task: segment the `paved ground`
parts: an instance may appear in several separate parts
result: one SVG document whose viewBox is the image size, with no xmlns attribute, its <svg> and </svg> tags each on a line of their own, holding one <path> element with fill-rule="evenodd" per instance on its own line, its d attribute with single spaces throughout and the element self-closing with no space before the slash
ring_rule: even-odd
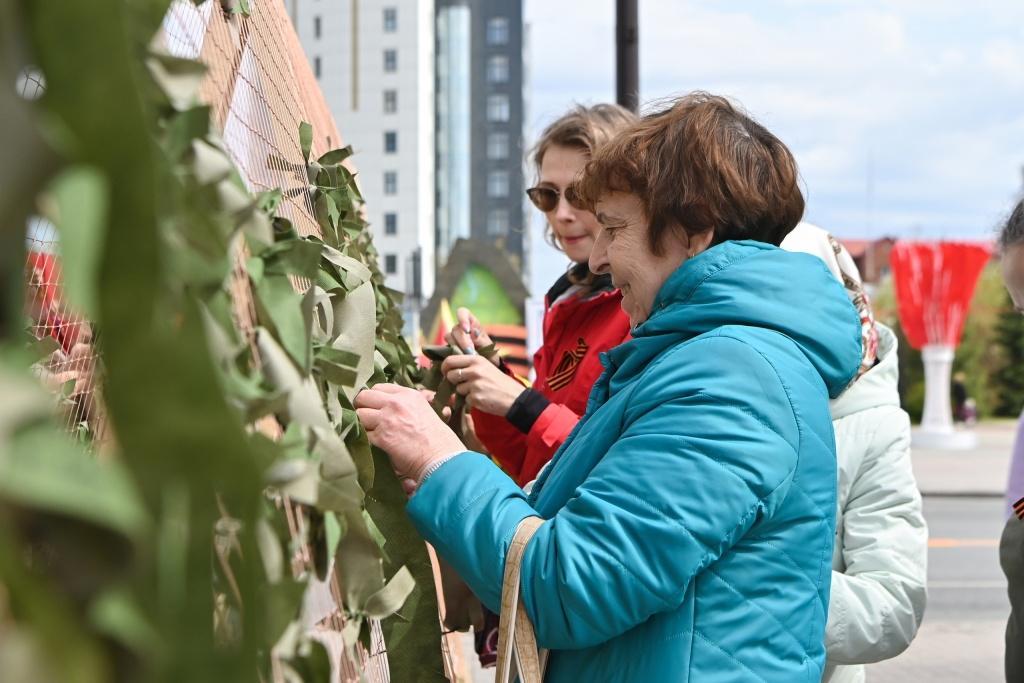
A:
<svg viewBox="0 0 1024 683">
<path fill-rule="evenodd" d="M 998 565 L 998 538 L 1004 523 L 1002 498 L 925 497 L 925 511 L 932 539 L 929 550 L 929 601 L 924 622 L 918 637 L 908 650 L 899 657 L 868 667 L 868 683 L 903 683 L 908 681 L 988 683 L 1002 680 L 1003 633 L 1009 608 L 1006 596 L 1005 580 Z"/>
<path fill-rule="evenodd" d="M 914 448 L 912 452 L 912 460 L 919 487 L 925 495 L 953 494 L 958 495 L 1003 495 L 1016 423 L 1003 420 L 980 424 L 974 430 L 978 438 L 977 447 L 968 451 L 948 451 Z"/>
<path fill-rule="evenodd" d="M 929 569 L 929 603 L 923 627 L 913 645 L 900 657 L 868 667 L 868 683 L 901 683 L 923 681 L 930 683 L 984 683 L 1002 681 L 1003 630 L 1008 610 L 1004 579 L 998 565 L 998 539 L 1003 523 L 1003 495 L 1015 422 L 1002 421 L 977 426 L 978 445 L 970 451 L 946 451 L 916 448 L 912 456 L 919 487 L 925 496 L 925 514 L 930 528 Z M 493 682 L 493 670 L 484 671 L 474 667 L 471 680 L 475 683 Z M 466 640 L 465 653 L 472 653 L 472 640 Z M 474 665 L 476 658 L 466 657 Z"/>
<path fill-rule="evenodd" d="M 1002 681 L 1003 631 L 1008 610 L 1005 580 L 998 565 L 998 540 L 1004 521 L 1004 490 L 1016 422 L 1002 421 L 977 425 L 978 445 L 970 451 L 948 451 L 914 448 L 912 456 L 915 473 L 925 501 L 925 513 L 930 532 L 929 563 L 929 603 L 922 629 L 912 646 L 900 657 L 868 667 L 868 683 L 891 683 L 911 681 L 984 683 Z"/>
</svg>

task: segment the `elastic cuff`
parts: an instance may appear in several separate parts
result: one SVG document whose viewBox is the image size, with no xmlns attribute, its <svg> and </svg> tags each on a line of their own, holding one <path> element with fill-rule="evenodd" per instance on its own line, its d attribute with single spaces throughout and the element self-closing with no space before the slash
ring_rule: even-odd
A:
<svg viewBox="0 0 1024 683">
<path fill-rule="evenodd" d="M 443 465 L 464 452 L 464 451 L 448 455 L 436 461 L 426 468 L 420 478 L 416 483 L 414 492 L 435 472 Z"/>
<path fill-rule="evenodd" d="M 515 399 L 506 416 L 509 423 L 525 434 L 528 434 L 537 420 L 551 402 L 539 392 L 532 389 L 526 389 Z"/>
</svg>

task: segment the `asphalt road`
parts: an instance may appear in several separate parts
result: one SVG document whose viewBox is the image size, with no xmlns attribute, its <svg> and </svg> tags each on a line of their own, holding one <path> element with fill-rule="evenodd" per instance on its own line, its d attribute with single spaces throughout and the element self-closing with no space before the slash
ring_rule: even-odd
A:
<svg viewBox="0 0 1024 683">
<path fill-rule="evenodd" d="M 929 565 L 929 601 L 923 625 L 916 640 L 907 651 L 895 659 L 870 666 L 867 675 L 869 683 L 904 683 L 909 681 L 985 683 L 1003 681 L 1003 631 L 1009 608 L 1006 596 L 1005 581 L 998 564 L 998 540 L 1004 522 L 1002 498 L 925 497 L 925 510 L 930 532 Z"/>
</svg>

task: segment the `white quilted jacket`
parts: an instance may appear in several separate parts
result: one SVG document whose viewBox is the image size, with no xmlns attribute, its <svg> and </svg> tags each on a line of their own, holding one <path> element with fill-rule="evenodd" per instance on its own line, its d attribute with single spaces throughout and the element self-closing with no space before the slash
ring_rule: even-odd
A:
<svg viewBox="0 0 1024 683">
<path fill-rule="evenodd" d="M 837 520 L 830 605 L 826 633 L 827 660 L 823 680 L 832 683 L 851 683 L 865 680 L 864 664 L 891 658 L 905 650 L 916 635 L 926 604 L 927 529 L 922 513 L 921 499 L 911 467 L 909 416 L 900 408 L 898 392 L 897 341 L 892 331 L 879 323 L 879 362 L 831 404 L 838 458 Z"/>
</svg>

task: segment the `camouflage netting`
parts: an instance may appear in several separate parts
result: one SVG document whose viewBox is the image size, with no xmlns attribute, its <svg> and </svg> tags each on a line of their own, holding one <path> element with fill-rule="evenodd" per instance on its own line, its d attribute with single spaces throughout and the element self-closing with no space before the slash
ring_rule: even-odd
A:
<svg viewBox="0 0 1024 683">
<path fill-rule="evenodd" d="M 4 139 L 31 159 L 1 199 L 5 236 L 31 225 L 25 258 L 34 372 L 59 398 L 66 437 L 52 427 L 52 407 L 17 372 L 28 364 L 9 333 L 0 370 L 5 401 L 0 408 L 0 529 L 0 618 L 0 670 L 24 671 L 23 680 L 439 680 L 456 668 L 440 633 L 432 569 L 423 545 L 403 513 L 404 497 L 384 455 L 371 450 L 349 403 L 357 390 L 379 381 L 413 382 L 414 362 L 403 339 L 396 294 L 383 287 L 350 160 L 280 2 L 115 0 L 41 3 L 0 0 L 0 25 L 24 50 L 3 54 L 5 74 L 21 73 L 22 92 L 0 95 L 0 111 L 13 112 Z M 68 654 L 59 661 L 25 655 L 59 647 Z"/>
</svg>

